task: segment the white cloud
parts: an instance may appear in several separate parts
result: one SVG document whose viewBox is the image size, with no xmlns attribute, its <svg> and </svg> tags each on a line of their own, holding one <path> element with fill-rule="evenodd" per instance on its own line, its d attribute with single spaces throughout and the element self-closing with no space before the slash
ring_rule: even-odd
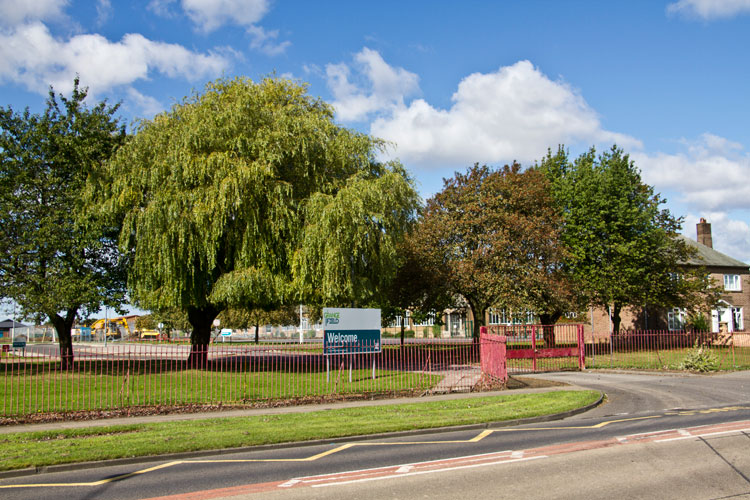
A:
<svg viewBox="0 0 750 500">
<path fill-rule="evenodd" d="M 258 50 L 270 56 L 275 56 L 282 53 L 291 45 L 291 41 L 276 42 L 279 33 L 278 30 L 267 31 L 263 28 L 259 26 L 249 26 L 247 29 L 248 34 L 252 37 L 251 46 L 250 44 L 251 49 Z"/>
<path fill-rule="evenodd" d="M 697 215 L 691 213 L 685 217 L 682 234 L 696 241 L 697 236 L 696 225 L 702 217 L 711 224 L 713 248 L 729 256 L 750 264 L 750 227 L 745 220 L 732 219 L 727 212 L 712 212 L 701 212 Z"/>
<path fill-rule="evenodd" d="M 104 25 L 112 16 L 113 11 L 112 6 L 110 0 L 97 0 L 96 8 L 97 14 L 97 19 L 96 21 L 98 26 Z"/>
<path fill-rule="evenodd" d="M 421 99 L 414 100 L 408 106 L 396 104 L 389 113 L 381 115 L 372 123 L 371 134 L 397 143 L 396 155 L 408 164 L 414 164 L 425 167 L 464 166 L 477 162 L 495 163 L 515 160 L 530 162 L 543 156 L 549 147 L 555 148 L 558 144 L 609 145 L 615 143 L 626 148 L 640 148 L 640 142 L 629 136 L 604 130 L 596 113 L 577 92 L 564 82 L 551 80 L 528 61 L 521 61 L 488 74 L 474 73 L 463 79 L 452 97 L 453 105 L 448 109 L 438 109 Z M 358 97 L 346 78 L 339 76 L 337 81 L 342 85 L 342 93 Z M 341 75 L 345 68 L 335 68 Z"/>
<path fill-rule="evenodd" d="M 750 185 L 747 181 L 750 177 L 750 156 L 743 152 L 741 145 L 711 134 L 705 134 L 697 141 L 691 142 L 683 141 L 686 151 L 675 154 L 656 153 L 652 154 L 635 153 L 631 156 L 642 171 L 644 180 L 660 190 L 669 190 L 681 193 L 681 201 L 687 204 L 693 210 L 702 212 L 741 209 L 750 209 Z"/>
<path fill-rule="evenodd" d="M 145 95 L 131 87 L 127 89 L 127 94 L 128 98 L 124 105 L 136 110 L 135 114 L 143 118 L 148 119 L 161 112 L 165 109 L 161 102 L 154 98 L 155 97 Z"/>
<path fill-rule="evenodd" d="M 345 64 L 327 64 L 326 69 L 326 76 L 335 100 L 333 104 L 336 110 L 338 118 L 344 121 L 359 121 L 367 118 L 373 113 L 391 111 L 398 107 L 403 107 L 405 97 L 415 94 L 419 91 L 418 76 L 401 68 L 395 68 L 387 64 L 377 51 L 364 47 L 354 58 L 357 71 L 356 77 L 360 77 L 363 89 L 350 81 L 351 73 L 349 66 Z"/>
<path fill-rule="evenodd" d="M 271 56 L 282 54 L 291 44 L 290 40 L 277 42 L 279 30 L 268 30 L 256 24 L 270 11 L 270 0 L 181 0 L 180 4 L 183 10 L 199 30 L 204 33 L 210 33 L 225 25 L 237 25 L 245 28 L 251 39 L 250 48 Z M 170 9 L 175 0 L 151 0 L 147 8 L 161 17 L 174 17 L 174 12 Z"/>
<path fill-rule="evenodd" d="M 698 17 L 708 20 L 722 18 L 727 18 L 750 12 L 750 0 L 680 0 L 667 6 L 667 12 L 671 14 L 679 14 L 691 17 Z"/>
<path fill-rule="evenodd" d="M 193 22 L 203 31 L 208 33 L 217 29 L 225 24 L 235 24 L 248 27 L 260 21 L 269 9 L 269 0 L 181 0 L 182 7 Z"/>
<path fill-rule="evenodd" d="M 741 145 L 718 136 L 706 133 L 697 140 L 692 141 L 682 140 L 684 151 L 673 154 L 661 153 L 635 153 L 630 156 L 641 170 L 644 181 L 655 187 L 656 191 L 672 193 L 673 199 L 669 201 L 670 206 L 680 206 L 682 213 L 687 213 L 682 231 L 689 237 L 695 239 L 695 225 L 702 216 L 712 224 L 713 242 L 714 248 L 734 258 L 750 263 L 750 230 L 746 215 L 750 209 L 750 186 L 747 181 L 750 176 L 750 155 L 744 152 Z"/>
<path fill-rule="evenodd" d="M 63 11 L 68 4 L 70 0 L 2 0 L 0 3 L 0 25 L 13 26 L 24 22 L 42 20 L 51 20 L 64 17 Z"/>
<path fill-rule="evenodd" d="M 151 0 L 147 6 L 148 10 L 159 16 L 169 18 L 174 16 L 174 14 L 171 10 L 171 6 L 176 0 Z"/>
<path fill-rule="evenodd" d="M 221 54 L 193 52 L 179 45 L 153 41 L 138 34 L 127 34 L 118 42 L 111 42 L 99 34 L 77 35 L 65 41 L 52 36 L 46 26 L 38 22 L 24 25 L 10 32 L 0 33 L 0 81 L 14 81 L 30 89 L 44 94 L 50 84 L 59 90 L 69 88 L 75 75 L 80 75 L 82 84 L 91 88 L 92 93 L 102 92 L 118 85 L 127 85 L 139 80 L 148 79 L 152 72 L 158 72 L 173 78 L 178 77 L 193 80 L 218 75 L 228 67 L 229 60 Z"/>
</svg>

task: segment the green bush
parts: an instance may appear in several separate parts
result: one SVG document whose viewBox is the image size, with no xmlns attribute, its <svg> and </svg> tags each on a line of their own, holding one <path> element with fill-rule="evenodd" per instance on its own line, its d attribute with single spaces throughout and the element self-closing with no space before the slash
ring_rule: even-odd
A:
<svg viewBox="0 0 750 500">
<path fill-rule="evenodd" d="M 719 363 L 716 357 L 706 346 L 700 345 L 700 347 L 697 340 L 693 348 L 688 353 L 683 361 L 678 366 L 679 369 L 692 371 L 703 372 L 717 371 L 719 367 Z"/>
<path fill-rule="evenodd" d="M 689 315 L 687 319 L 686 325 L 685 325 L 687 329 L 698 332 L 709 332 L 711 329 L 711 324 L 710 320 L 706 315 L 701 312 L 697 312 L 699 313 Z"/>
<path fill-rule="evenodd" d="M 442 335 L 442 329 L 441 325 L 437 324 L 433 324 L 431 328 L 432 328 L 432 336 L 435 338 L 440 338 Z"/>
</svg>

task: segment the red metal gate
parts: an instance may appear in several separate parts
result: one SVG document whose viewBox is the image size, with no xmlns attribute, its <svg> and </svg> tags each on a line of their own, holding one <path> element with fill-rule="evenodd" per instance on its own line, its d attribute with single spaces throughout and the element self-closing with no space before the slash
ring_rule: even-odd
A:
<svg viewBox="0 0 750 500">
<path fill-rule="evenodd" d="M 564 324 L 560 325 L 489 325 L 488 333 L 506 337 L 506 355 L 508 372 L 512 373 L 537 372 L 585 369 L 585 347 L 583 333 L 583 325 L 577 324 Z"/>
<path fill-rule="evenodd" d="M 508 381 L 506 347 L 506 339 L 504 336 L 489 334 L 486 327 L 481 327 L 480 332 L 480 361 L 482 374 L 486 382 L 491 383 L 498 381 L 504 383 Z"/>
</svg>

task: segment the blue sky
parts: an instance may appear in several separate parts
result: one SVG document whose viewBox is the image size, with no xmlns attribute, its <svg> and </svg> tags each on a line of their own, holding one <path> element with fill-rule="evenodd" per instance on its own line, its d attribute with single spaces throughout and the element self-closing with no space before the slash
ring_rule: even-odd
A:
<svg viewBox="0 0 750 500">
<path fill-rule="evenodd" d="M 748 82 L 750 78 L 750 0 L 506 1 L 409 1 L 131 0 L 0 0 L 0 105 L 41 111 L 50 83 L 59 92 L 68 93 L 76 73 L 96 100 L 122 101 L 122 119 L 150 118 L 218 76 L 244 75 L 256 79 L 273 73 L 309 82 L 310 92 L 334 104 L 340 124 L 382 137 L 395 144 L 388 154 L 401 160 L 414 175 L 425 198 L 441 189 L 443 178 L 476 162 L 500 165 L 516 160 L 527 166 L 561 143 L 575 156 L 593 145 L 601 150 L 616 143 L 629 152 L 647 181 L 668 200 L 668 208 L 685 219 L 684 232 L 694 238 L 697 219 L 704 216 L 713 226 L 715 249 L 750 263 L 750 143 Z"/>
</svg>

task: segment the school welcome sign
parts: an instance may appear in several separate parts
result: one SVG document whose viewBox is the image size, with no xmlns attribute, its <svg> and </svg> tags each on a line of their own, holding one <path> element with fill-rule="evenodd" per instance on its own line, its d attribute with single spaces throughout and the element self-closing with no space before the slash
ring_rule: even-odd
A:
<svg viewBox="0 0 750 500">
<path fill-rule="evenodd" d="M 381 309 L 331 308 L 323 308 L 324 341 L 324 354 L 341 354 L 374 353 L 381 351 Z"/>
</svg>

